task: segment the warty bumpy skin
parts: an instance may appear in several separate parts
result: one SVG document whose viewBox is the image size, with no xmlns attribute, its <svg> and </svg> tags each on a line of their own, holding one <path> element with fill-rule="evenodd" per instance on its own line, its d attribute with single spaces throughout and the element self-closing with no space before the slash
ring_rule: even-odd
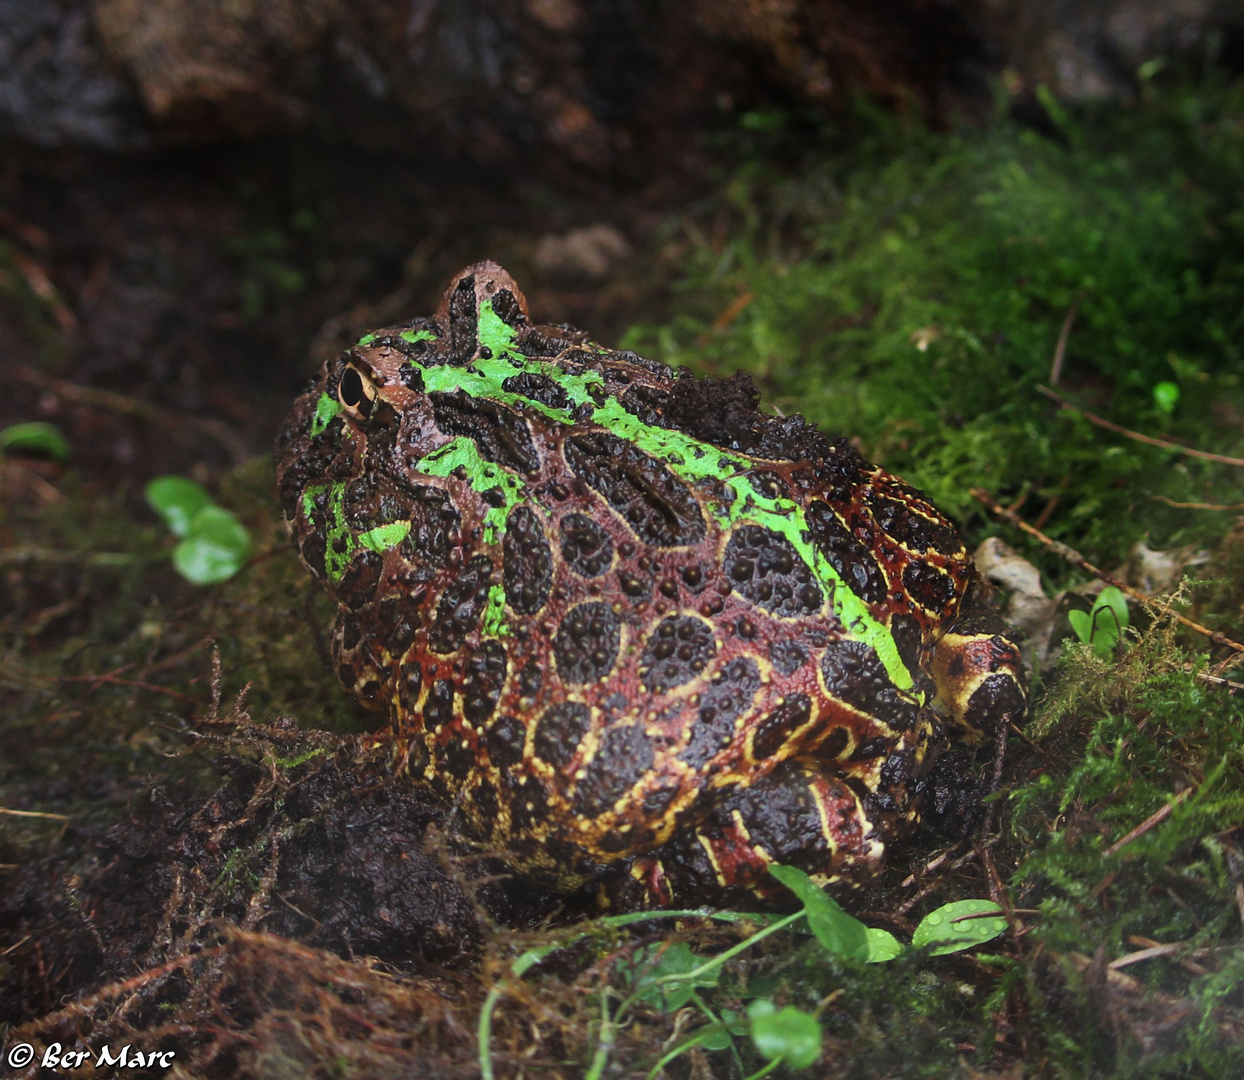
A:
<svg viewBox="0 0 1244 1080">
<path fill-rule="evenodd" d="M 277 445 L 279 489 L 290 531 L 304 562 L 339 606 L 332 648 L 341 681 L 363 704 L 387 713 L 410 775 L 450 803 L 455 831 L 542 885 L 569 892 L 614 866 L 628 870 L 643 905 L 718 903 L 771 890 L 765 868 L 774 861 L 798 866 L 823 884 L 861 882 L 881 868 L 886 846 L 917 822 L 927 773 L 951 738 L 978 742 L 1025 714 L 1025 688 L 1017 650 L 991 615 L 970 609 L 971 562 L 954 528 L 920 494 L 801 418 L 764 415 L 748 378 L 699 379 L 634 354 L 605 349 L 570 327 L 532 325 L 522 291 L 499 265 L 481 262 L 453 279 L 435 316 L 367 334 L 324 369 L 312 389 L 299 399 Z"/>
</svg>

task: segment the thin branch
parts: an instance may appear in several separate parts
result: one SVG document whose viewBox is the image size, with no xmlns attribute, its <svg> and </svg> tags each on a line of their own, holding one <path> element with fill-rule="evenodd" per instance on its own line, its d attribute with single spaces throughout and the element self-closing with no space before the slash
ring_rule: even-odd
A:
<svg viewBox="0 0 1244 1080">
<path fill-rule="evenodd" d="M 1053 358 L 1049 379 L 1051 386 L 1058 385 L 1071 329 L 1080 305 L 1084 297 L 1084 291 L 1080 290 L 1074 298 L 1070 306 L 1061 329 Z"/>
<path fill-rule="evenodd" d="M 1118 589 L 1139 602 L 1148 603 L 1154 598 L 1138 591 L 1114 575 L 1097 567 L 1074 549 L 1049 537 L 997 502 L 984 489 L 974 488 L 969 491 L 973 498 L 999 517 L 1038 541 L 1064 560 Z M 1209 638 L 1211 643 L 1223 646 L 1244 655 L 1244 645 L 1237 642 L 1174 611 L 1169 611 L 1170 616 L 1181 624 Z"/>
<path fill-rule="evenodd" d="M 1231 504 L 1220 504 L 1197 502 L 1186 502 L 1173 500 L 1163 495 L 1151 495 L 1150 498 L 1176 508 L 1205 510 L 1228 511 L 1244 510 L 1244 502 Z"/>
<path fill-rule="evenodd" d="M 18 366 L 14 371 L 22 380 L 49 391 L 64 400 L 72 403 L 149 421 L 168 428 L 181 429 L 187 427 L 195 428 L 214 440 L 226 450 L 237 463 L 246 460 L 250 455 L 245 443 L 232 429 L 217 420 L 170 412 L 148 402 L 112 391 L 84 386 L 47 375 L 28 366 Z"/>
<path fill-rule="evenodd" d="M 1038 391 L 1058 403 L 1062 407 L 1081 414 L 1090 422 L 1105 429 L 1137 441 L 1167 449 L 1198 458 L 1244 468 L 1244 459 L 1201 451 L 1181 444 L 1147 435 L 1125 428 L 1071 403 L 1051 389 L 1044 386 L 1036 386 Z"/>
<path fill-rule="evenodd" d="M 158 966 L 146 970 L 128 979 L 106 985 L 90 995 L 66 1006 L 57 1011 L 28 1022 L 10 1031 L 10 1036 L 27 1036 L 54 1026 L 70 1018 L 84 1016 L 106 1001 L 138 989 L 151 982 L 198 961 L 218 956 L 226 950 L 226 946 L 216 946 L 191 954 L 185 954 Z"/>
<path fill-rule="evenodd" d="M 1168 817 L 1176 806 L 1186 799 L 1193 789 L 1189 788 L 1181 792 L 1157 811 L 1116 842 L 1101 852 L 1104 858 L 1115 854 L 1125 846 L 1149 831 Z"/>
</svg>

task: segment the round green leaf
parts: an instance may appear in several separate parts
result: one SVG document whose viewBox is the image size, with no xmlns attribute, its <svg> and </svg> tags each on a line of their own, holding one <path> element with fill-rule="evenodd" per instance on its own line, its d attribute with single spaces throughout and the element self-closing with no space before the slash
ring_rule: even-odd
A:
<svg viewBox="0 0 1244 1080">
<path fill-rule="evenodd" d="M 170 475 L 154 479 L 146 485 L 145 496 L 148 503 L 162 518 L 175 536 L 186 537 L 190 530 L 190 521 L 199 511 L 212 504 L 211 498 L 201 485 L 185 477 Z"/>
<path fill-rule="evenodd" d="M 947 904 L 926 915 L 914 932 L 912 943 L 914 947 L 928 949 L 931 955 L 943 955 L 964 950 L 1005 933 L 1007 925 L 999 906 L 991 901 L 980 899 L 968 899 Z"/>
<path fill-rule="evenodd" d="M 789 1068 L 802 1069 L 813 1065 L 821 1055 L 822 1031 L 815 1017 L 790 1005 L 778 1010 L 769 1001 L 756 1001 L 749 1009 L 752 1039 L 758 1051 L 769 1061 L 780 1057 Z"/>
<path fill-rule="evenodd" d="M 1169 381 L 1162 381 L 1155 385 L 1152 392 L 1154 401 L 1159 410 L 1169 415 L 1173 412 L 1180 398 L 1180 388 L 1176 383 Z"/>
<path fill-rule="evenodd" d="M 901 953 L 903 946 L 891 933 L 883 929 L 874 927 L 866 927 L 868 949 L 867 962 L 872 963 L 882 963 L 893 959 Z"/>
<path fill-rule="evenodd" d="M 212 584 L 226 580 L 234 575 L 244 563 L 251 547 L 250 534 L 234 514 L 214 504 L 199 509 L 190 521 L 189 533 L 173 551 L 173 563 L 179 573 L 194 584 Z"/>
<path fill-rule="evenodd" d="M 70 454 L 70 448 L 62 433 L 51 423 L 40 421 L 34 421 L 12 425 L 0 431 L 0 452 L 17 451 L 21 453 L 48 457 L 61 462 L 66 461 Z"/>
</svg>

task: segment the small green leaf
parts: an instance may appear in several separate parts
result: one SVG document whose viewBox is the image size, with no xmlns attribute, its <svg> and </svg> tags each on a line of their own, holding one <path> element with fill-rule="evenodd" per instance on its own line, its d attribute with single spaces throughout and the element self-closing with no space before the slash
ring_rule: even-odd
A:
<svg viewBox="0 0 1244 1080">
<path fill-rule="evenodd" d="M 70 448 L 62 433 L 55 425 L 42 421 L 34 421 L 15 424 L 0 431 L 0 453 L 15 451 L 25 454 L 43 456 L 63 462 L 69 459 Z"/>
<path fill-rule="evenodd" d="M 173 563 L 178 572 L 191 583 L 203 585 L 217 583 L 232 577 L 243 565 L 251 547 L 250 536 L 244 525 L 229 511 L 213 504 L 201 508 L 191 520 L 188 535 L 173 550 Z"/>
<path fill-rule="evenodd" d="M 184 537 L 189 533 L 191 519 L 202 509 L 213 504 L 211 498 L 201 485 L 185 477 L 170 475 L 154 479 L 146 485 L 145 496 L 148 503 L 162 518 L 175 536 Z"/>
<path fill-rule="evenodd" d="M 634 986 L 640 999 L 664 1011 L 673 1012 L 687 1004 L 698 987 L 712 987 L 718 984 L 720 969 L 715 967 L 690 979 L 677 979 L 666 981 L 669 977 L 686 975 L 704 964 L 703 958 L 696 956 L 685 942 L 677 942 L 664 949 L 659 944 L 637 951 L 633 965 Z"/>
<path fill-rule="evenodd" d="M 848 914 L 803 872 L 793 867 L 772 864 L 768 870 L 778 880 L 792 890 L 803 904 L 809 928 L 826 950 L 849 959 L 867 960 L 870 952 L 866 925 Z"/>
<path fill-rule="evenodd" d="M 868 949 L 867 962 L 872 963 L 882 963 L 894 959 L 902 952 L 903 946 L 891 933 L 883 929 L 874 927 L 866 927 Z"/>
<path fill-rule="evenodd" d="M 1088 612 L 1077 609 L 1068 610 L 1068 619 L 1073 631 L 1081 642 L 1089 643 L 1092 633 L 1092 619 Z"/>
<path fill-rule="evenodd" d="M 708 1032 L 699 1037 L 698 1044 L 708 1050 L 722 1050 L 728 1048 L 732 1043 L 730 1032 L 724 1029 Z"/>
<path fill-rule="evenodd" d="M 1095 611 L 1100 608 L 1113 614 L 1115 630 L 1125 629 L 1129 624 L 1129 614 L 1125 594 L 1115 586 L 1107 586 L 1100 594 L 1094 606 Z"/>
<path fill-rule="evenodd" d="M 1154 386 L 1152 392 L 1154 401 L 1159 410 L 1168 415 L 1172 414 L 1180 398 L 1180 389 L 1177 383 L 1169 381 L 1161 381 Z"/>
<path fill-rule="evenodd" d="M 1005 933 L 1007 925 L 999 906 L 991 901 L 980 899 L 970 899 L 951 903 L 938 908 L 926 915 L 914 932 L 912 943 L 914 947 L 928 949 L 931 955 L 943 955 L 964 950 Z"/>
<path fill-rule="evenodd" d="M 769 1061 L 781 1058 L 790 1069 L 802 1069 L 813 1065 L 821 1054 L 822 1032 L 816 1017 L 790 1005 L 778 1010 L 774 1004 L 766 999 L 758 999 L 749 1007 L 748 1012 L 751 1022 L 751 1037 L 758 1051 Z"/>
</svg>

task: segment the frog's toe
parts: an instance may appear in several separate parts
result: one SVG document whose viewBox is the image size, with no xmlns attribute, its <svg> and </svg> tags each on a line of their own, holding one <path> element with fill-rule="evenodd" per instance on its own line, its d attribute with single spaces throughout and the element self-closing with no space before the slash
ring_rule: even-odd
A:
<svg viewBox="0 0 1244 1080">
<path fill-rule="evenodd" d="M 1026 680 L 1018 648 L 1004 633 L 1005 628 L 996 617 L 976 616 L 961 619 L 936 644 L 930 670 L 937 690 L 937 705 L 954 727 L 972 739 L 988 738 L 1010 723 L 1019 723 L 1024 717 L 1027 705 Z"/>
<path fill-rule="evenodd" d="M 770 864 L 792 865 L 806 872 L 822 886 L 846 878 L 855 881 L 874 875 L 883 864 L 884 844 L 855 792 L 842 778 L 824 773 L 815 763 L 790 760 L 782 764 L 757 782 L 725 799 L 705 822 L 634 862 L 631 875 L 642 884 L 649 906 L 725 904 L 749 891 L 766 901 L 782 890 L 767 874 Z"/>
</svg>

